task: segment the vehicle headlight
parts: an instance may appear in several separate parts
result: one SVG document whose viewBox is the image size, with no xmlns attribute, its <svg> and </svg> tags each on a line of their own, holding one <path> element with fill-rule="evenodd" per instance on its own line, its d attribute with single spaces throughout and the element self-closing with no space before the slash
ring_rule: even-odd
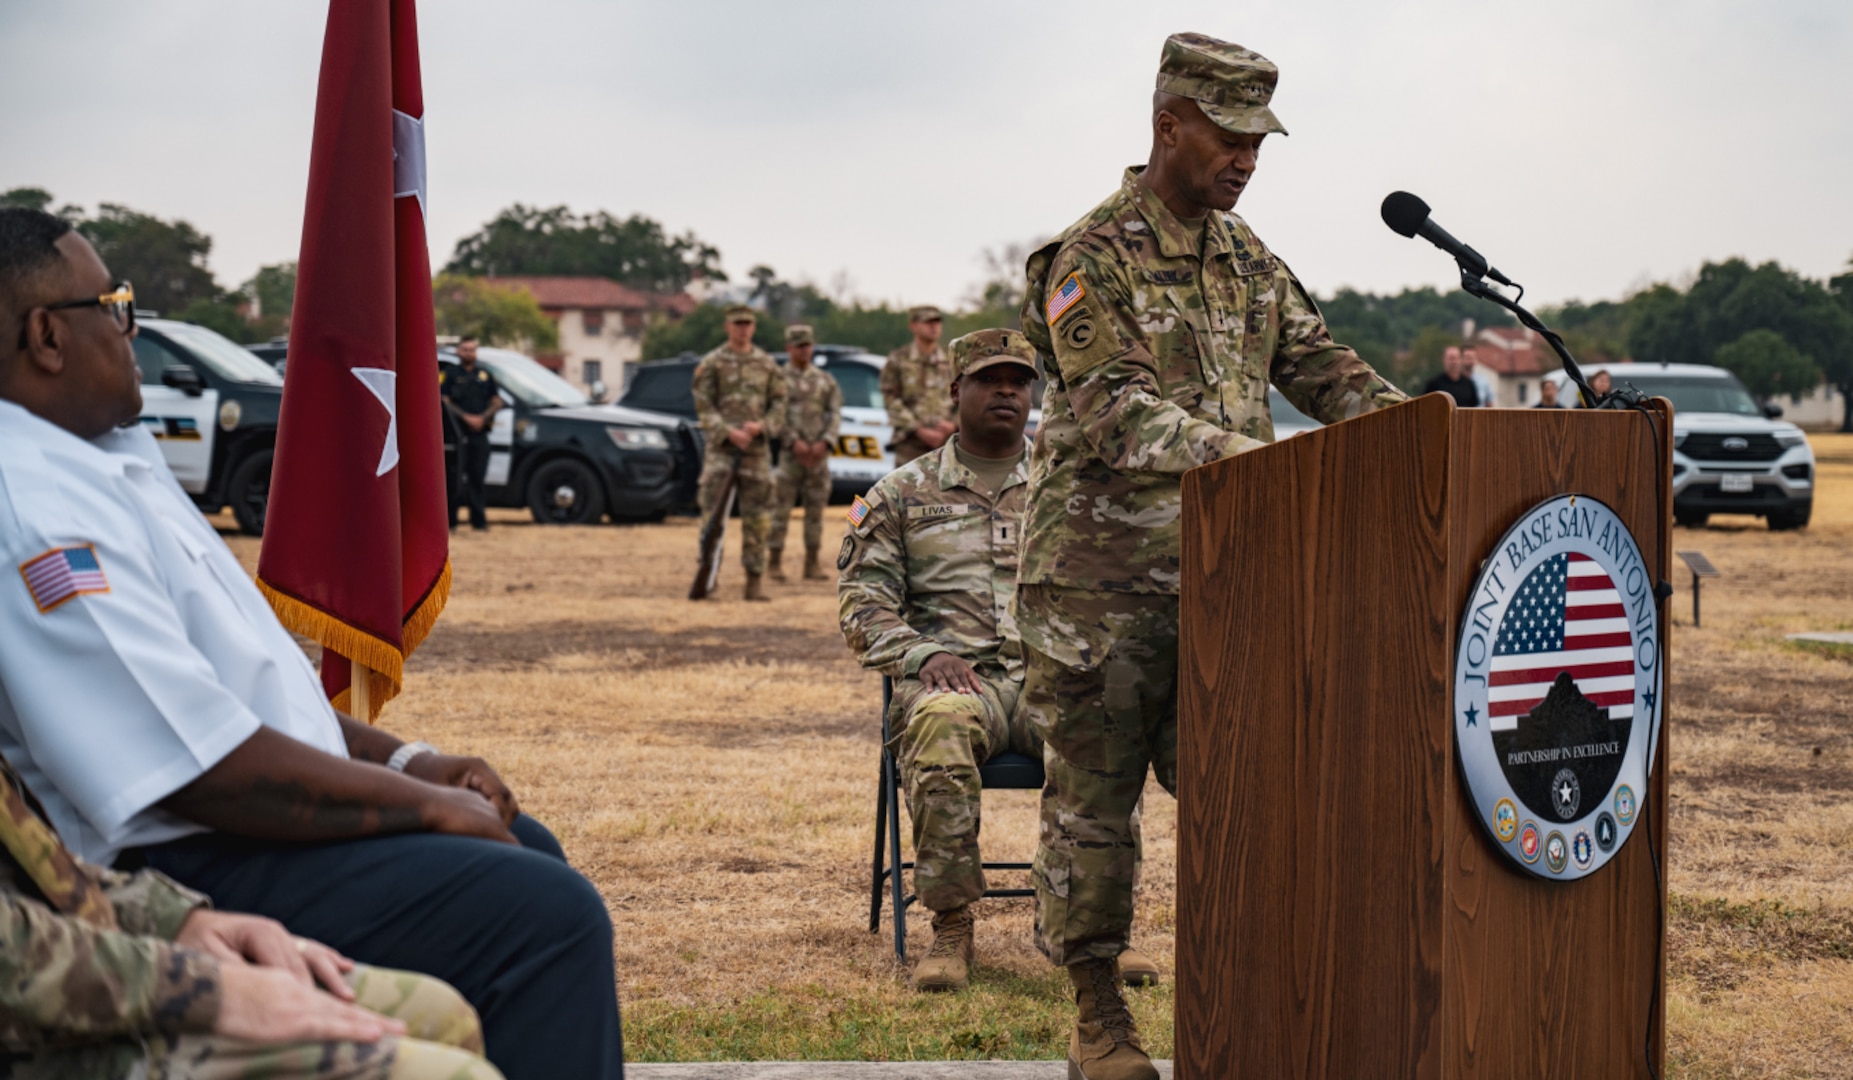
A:
<svg viewBox="0 0 1853 1080">
<path fill-rule="evenodd" d="M 1675 449 L 1681 448 L 1686 440 L 1689 433 L 1685 432 L 1675 431 L 1673 440 Z"/>
<path fill-rule="evenodd" d="M 1783 432 L 1778 431 L 1775 435 L 1776 440 L 1780 446 L 1787 448 L 1806 444 L 1806 436 L 1801 431 Z"/>
<path fill-rule="evenodd" d="M 607 433 L 615 444 L 622 450 L 667 450 L 669 445 L 667 438 L 661 430 L 650 428 L 635 428 L 607 427 Z"/>
</svg>

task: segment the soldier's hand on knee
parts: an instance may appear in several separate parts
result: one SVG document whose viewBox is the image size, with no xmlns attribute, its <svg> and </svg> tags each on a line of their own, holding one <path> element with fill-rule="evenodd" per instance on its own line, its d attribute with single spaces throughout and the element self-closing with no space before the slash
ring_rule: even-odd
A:
<svg viewBox="0 0 1853 1080">
<path fill-rule="evenodd" d="M 370 1043 L 388 1035 L 404 1035 L 405 1024 L 379 1015 L 301 983 L 280 969 L 255 967 L 236 961 L 221 962 L 221 1007 L 214 1024 L 214 1034 L 265 1044 L 305 1041 L 343 1041 Z"/>
<path fill-rule="evenodd" d="M 341 976 L 353 968 L 354 962 L 323 944 L 294 936 L 280 923 L 268 918 L 202 909 L 193 911 L 183 923 L 175 943 L 212 954 L 224 964 L 245 963 L 281 971 L 310 988 L 318 983 L 341 1000 L 351 1000 L 354 995 Z"/>
<path fill-rule="evenodd" d="M 919 679 L 928 690 L 939 692 L 978 694 L 982 693 L 982 685 L 973 668 L 961 658 L 948 652 L 940 652 L 932 655 L 919 669 Z"/>
</svg>

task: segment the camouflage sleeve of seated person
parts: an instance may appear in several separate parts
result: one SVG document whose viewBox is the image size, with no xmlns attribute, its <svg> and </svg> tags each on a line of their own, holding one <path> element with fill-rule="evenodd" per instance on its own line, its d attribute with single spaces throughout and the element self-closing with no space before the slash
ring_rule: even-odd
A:
<svg viewBox="0 0 1853 1080">
<path fill-rule="evenodd" d="M 862 498 L 867 510 L 859 525 L 852 521 L 838 558 L 840 626 L 848 645 L 863 666 L 897 679 L 915 676 L 924 662 L 935 653 L 948 651 L 945 645 L 910 625 L 905 616 L 909 610 L 906 547 L 903 532 L 903 511 L 892 483 L 899 472 L 883 479 Z"/>
</svg>

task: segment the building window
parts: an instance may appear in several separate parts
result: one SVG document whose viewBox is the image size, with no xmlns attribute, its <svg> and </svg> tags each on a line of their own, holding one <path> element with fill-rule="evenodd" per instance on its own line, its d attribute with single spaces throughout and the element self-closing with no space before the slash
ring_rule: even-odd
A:
<svg viewBox="0 0 1853 1080">
<path fill-rule="evenodd" d="M 602 332 L 604 321 L 604 312 L 600 310 L 589 310 L 582 310 L 582 327 L 586 336 L 599 336 Z"/>
<path fill-rule="evenodd" d="M 1517 384 L 1517 395 L 1519 404 L 1524 405 L 1528 400 L 1529 384 L 1521 382 Z"/>
<path fill-rule="evenodd" d="M 602 360 L 584 360 L 582 366 L 583 370 L 582 377 L 584 382 L 588 389 L 602 380 Z"/>
</svg>

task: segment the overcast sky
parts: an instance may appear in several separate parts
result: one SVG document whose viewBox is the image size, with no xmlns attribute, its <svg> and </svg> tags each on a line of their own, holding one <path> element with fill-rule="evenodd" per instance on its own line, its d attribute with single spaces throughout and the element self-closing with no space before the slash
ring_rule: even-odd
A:
<svg viewBox="0 0 1853 1080">
<path fill-rule="evenodd" d="M 718 245 L 735 280 L 758 262 L 827 287 L 843 273 L 866 298 L 956 305 L 982 276 L 981 250 L 1059 231 L 1115 188 L 1121 168 L 1146 157 L 1150 90 L 1163 37 L 1186 28 L 1236 41 L 1269 56 L 1283 71 L 1274 106 L 1292 135 L 1270 138 L 1239 211 L 1316 292 L 1450 284 L 1452 266 L 1438 251 L 1387 232 L 1377 216 L 1382 195 L 1400 187 L 1426 197 L 1438 220 L 1547 302 L 1615 297 L 1650 280 L 1676 280 L 1710 258 L 1773 259 L 1815 278 L 1839 272 L 1853 253 L 1853 4 L 1843 0 L 1554 0 L 1548 3 L 1364 0 L 1227 3 L 979 0 L 636 3 L 611 0 L 426 0 L 420 7 L 434 265 L 447 260 L 456 241 L 512 202 L 645 214 Z M 215 238 L 211 266 L 227 286 L 297 252 L 325 0 L 0 0 L 0 188 L 34 184 L 88 208 L 104 200 L 191 222 Z"/>
</svg>

